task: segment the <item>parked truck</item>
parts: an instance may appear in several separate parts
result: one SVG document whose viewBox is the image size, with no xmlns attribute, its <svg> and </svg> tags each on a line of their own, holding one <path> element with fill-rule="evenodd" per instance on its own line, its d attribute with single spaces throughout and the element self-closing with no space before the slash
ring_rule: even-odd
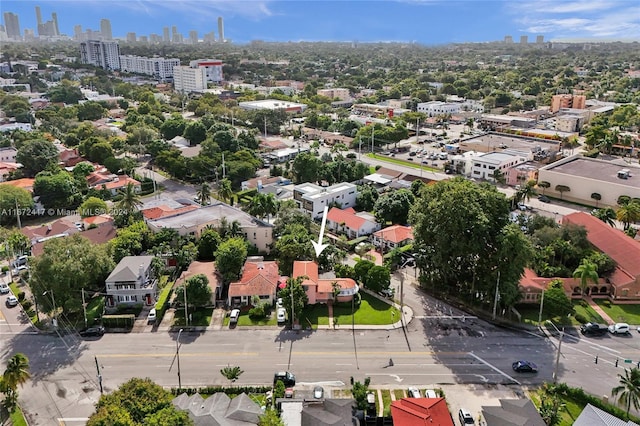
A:
<svg viewBox="0 0 640 426">
<path fill-rule="evenodd" d="M 445 152 L 449 154 L 459 154 L 460 150 L 460 148 L 458 144 L 445 144 L 444 149 Z"/>
</svg>

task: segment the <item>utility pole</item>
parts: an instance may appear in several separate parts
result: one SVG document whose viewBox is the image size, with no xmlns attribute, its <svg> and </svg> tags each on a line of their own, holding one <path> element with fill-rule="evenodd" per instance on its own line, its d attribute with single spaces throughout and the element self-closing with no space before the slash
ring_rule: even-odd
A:
<svg viewBox="0 0 640 426">
<path fill-rule="evenodd" d="M 184 329 L 180 329 L 178 335 L 176 342 L 176 350 L 177 368 L 177 372 L 179 385 L 178 389 L 181 389 L 181 380 L 180 359 L 179 354 L 180 342 L 179 344 L 181 334 L 183 330 Z"/>
<path fill-rule="evenodd" d="M 97 356 L 94 356 L 97 372 L 97 376 L 100 389 L 100 393 L 103 394 L 103 391 L 102 376 L 100 371 L 100 367 L 97 358 Z"/>
<path fill-rule="evenodd" d="M 85 329 L 88 325 L 87 314 L 86 310 L 86 306 L 85 297 L 84 288 L 82 288 L 82 303 L 83 309 L 84 319 Z"/>
<path fill-rule="evenodd" d="M 267 138 L 267 118 L 265 114 L 264 119 L 264 137 Z"/>
<path fill-rule="evenodd" d="M 539 328 L 541 325 L 541 321 L 543 309 L 544 297 L 544 295 L 545 293 L 543 289 L 542 293 L 540 306 L 538 320 Z"/>
<path fill-rule="evenodd" d="M 373 123 L 372 122 L 372 127 L 371 144 L 371 153 L 374 154 L 375 154 L 374 149 L 374 134 L 375 128 Z"/>
<path fill-rule="evenodd" d="M 554 385 L 555 383 L 556 385 L 558 378 L 559 359 L 560 357 L 561 351 L 561 347 L 564 335 L 564 327 L 563 327 L 561 332 L 560 333 L 559 342 L 556 356 L 555 365 L 553 376 Z"/>
<path fill-rule="evenodd" d="M 495 320 L 496 318 L 497 305 L 499 298 L 499 287 L 500 275 L 500 271 L 498 271 L 497 278 L 496 289 L 494 299 L 493 311 L 492 315 L 492 319 Z"/>
<path fill-rule="evenodd" d="M 21 228 L 20 211 L 18 205 L 18 201 L 16 196 L 15 200 L 16 216 L 17 221 L 18 229 L 22 229 Z"/>
<path fill-rule="evenodd" d="M 184 283 L 184 288 L 183 295 L 185 307 L 184 311 L 185 319 L 185 323 L 188 327 L 189 324 L 188 317 L 187 295 L 187 282 L 186 277 Z"/>
</svg>

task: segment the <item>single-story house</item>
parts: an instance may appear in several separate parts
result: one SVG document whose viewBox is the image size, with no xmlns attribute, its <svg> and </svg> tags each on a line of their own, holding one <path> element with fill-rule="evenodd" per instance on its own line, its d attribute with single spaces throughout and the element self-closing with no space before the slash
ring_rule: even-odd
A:
<svg viewBox="0 0 640 426">
<path fill-rule="evenodd" d="M 350 278 L 319 279 L 318 264 L 314 261 L 295 261 L 293 265 L 293 271 L 292 278 L 304 277 L 302 284 L 307 295 L 309 304 L 324 303 L 332 302 L 334 299 L 333 291 L 334 291 L 333 283 L 337 283 L 340 288 L 340 291 L 337 297 L 337 302 L 346 302 L 351 301 L 358 292 L 359 288 L 355 281 Z"/>
<path fill-rule="evenodd" d="M 259 298 L 261 302 L 267 302 L 272 303 L 275 301 L 277 289 L 280 284 L 286 282 L 286 277 L 280 277 L 278 270 L 278 264 L 274 261 L 264 261 L 263 256 L 253 256 L 246 259 L 240 280 L 236 282 L 231 283 L 228 290 L 228 304 L 232 306 L 242 306 L 251 305 L 254 296 Z"/>
<path fill-rule="evenodd" d="M 35 179 L 31 178 L 20 178 L 22 179 L 18 179 L 9 181 L 0 182 L 0 185 L 9 185 L 27 190 L 29 192 L 33 192 L 33 188 L 35 181 Z"/>
<path fill-rule="evenodd" d="M 400 225 L 393 225 L 373 233 L 373 244 L 377 247 L 384 247 L 384 249 L 390 250 L 404 246 L 413 242 L 413 236 L 411 227 Z"/>
<path fill-rule="evenodd" d="M 529 399 L 499 399 L 500 406 L 482 406 L 482 414 L 487 426 L 545 426 L 545 423 L 535 406 Z"/>
<path fill-rule="evenodd" d="M 232 399 L 224 393 L 218 392 L 205 399 L 197 393 L 190 396 L 186 393 L 183 393 L 172 400 L 172 404 L 179 409 L 188 412 L 189 418 L 193 421 L 196 426 L 214 425 L 225 426 L 246 426 L 257 425 L 260 417 L 263 413 L 261 407 L 243 392 Z"/>
<path fill-rule="evenodd" d="M 176 282 L 176 286 L 180 286 L 191 277 L 201 274 L 206 276 L 209 282 L 213 299 L 211 302 L 212 304 L 222 296 L 222 288 L 223 284 L 220 275 L 216 272 L 215 262 L 211 261 L 207 262 L 193 261 L 189 266 L 185 272 L 184 270 Z"/>
<path fill-rule="evenodd" d="M 368 235 L 380 229 L 380 224 L 376 222 L 375 217 L 369 213 L 365 212 L 358 213 L 352 208 L 341 209 L 333 207 L 328 211 L 326 224 L 328 229 L 336 233 L 342 233 L 346 234 L 348 238 L 353 239 L 362 236 Z"/>
<path fill-rule="evenodd" d="M 438 398 L 402 398 L 391 403 L 391 414 L 394 426 L 434 425 L 443 426 L 454 426 L 454 424 L 446 402 L 445 398 L 440 397 Z"/>
<path fill-rule="evenodd" d="M 155 304 L 157 297 L 157 281 L 153 276 L 151 267 L 154 256 L 125 256 L 118 264 L 107 278 L 105 282 L 107 296 L 106 305 L 107 309 L 116 307 L 123 304 L 134 305 L 138 303 L 143 303 L 146 305 L 151 305 Z"/>
<path fill-rule="evenodd" d="M 623 420 L 596 407 L 588 403 L 584 408 L 573 424 L 573 426 L 639 426 L 638 424 L 630 420 Z"/>
</svg>

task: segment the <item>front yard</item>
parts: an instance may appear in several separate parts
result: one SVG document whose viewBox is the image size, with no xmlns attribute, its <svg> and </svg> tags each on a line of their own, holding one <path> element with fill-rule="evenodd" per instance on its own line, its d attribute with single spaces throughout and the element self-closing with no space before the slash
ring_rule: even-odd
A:
<svg viewBox="0 0 640 426">
<path fill-rule="evenodd" d="M 587 320 L 584 322 L 591 322 L 604 323 L 604 321 L 597 312 L 587 305 L 581 304 L 580 300 L 573 300 L 574 314 L 570 317 L 555 317 L 551 318 L 543 314 L 541 318 L 543 322 L 547 320 L 552 320 L 556 325 L 573 326 L 580 325 L 581 323 L 577 318 Z M 522 317 L 520 322 L 531 325 L 538 325 L 539 311 L 539 305 L 520 305 L 516 308 Z"/>
<path fill-rule="evenodd" d="M 613 304 L 606 300 L 596 300 L 596 302 L 615 322 L 624 322 L 635 325 L 640 325 L 640 304 Z"/>
<path fill-rule="evenodd" d="M 211 322 L 212 317 L 214 308 L 210 307 L 205 308 L 199 308 L 192 311 L 188 311 L 188 313 L 191 317 L 191 322 L 190 320 L 189 326 L 209 326 Z M 185 326 L 184 309 L 180 308 L 181 309 L 176 309 L 172 326 Z"/>
</svg>

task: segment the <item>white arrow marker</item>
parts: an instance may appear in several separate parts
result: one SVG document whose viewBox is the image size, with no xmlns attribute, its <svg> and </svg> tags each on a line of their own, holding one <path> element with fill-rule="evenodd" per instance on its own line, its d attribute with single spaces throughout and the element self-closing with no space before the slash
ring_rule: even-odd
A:
<svg viewBox="0 0 640 426">
<path fill-rule="evenodd" d="M 322 244 L 324 231 L 325 229 L 327 213 L 328 213 L 328 206 L 325 206 L 324 208 L 319 237 L 318 242 L 311 241 L 315 251 L 316 257 L 319 257 L 322 252 L 329 244 Z"/>
</svg>

